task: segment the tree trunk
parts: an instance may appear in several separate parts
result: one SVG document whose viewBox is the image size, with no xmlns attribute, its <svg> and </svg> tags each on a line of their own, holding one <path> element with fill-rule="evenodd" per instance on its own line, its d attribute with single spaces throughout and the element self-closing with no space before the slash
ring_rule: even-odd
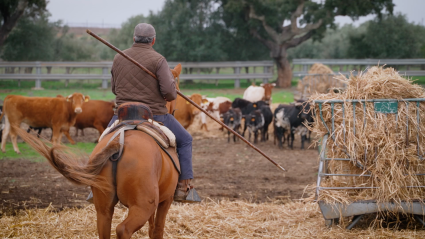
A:
<svg viewBox="0 0 425 239">
<path fill-rule="evenodd" d="M 277 66 L 278 75 L 277 82 L 277 86 L 283 88 L 289 88 L 291 87 L 292 77 L 292 70 L 289 62 L 285 56 L 285 58 L 281 57 L 277 57 L 279 58 L 274 58 L 274 60 Z"/>
<path fill-rule="evenodd" d="M 0 27 L 0 48 L 4 45 L 5 41 L 9 34 L 15 26 L 20 17 L 22 16 L 28 4 L 28 1 L 21 1 L 23 0 L 19 1 L 19 2 L 16 10 L 8 16 L 2 16 L 2 18 L 6 17 L 7 18 Z"/>
</svg>

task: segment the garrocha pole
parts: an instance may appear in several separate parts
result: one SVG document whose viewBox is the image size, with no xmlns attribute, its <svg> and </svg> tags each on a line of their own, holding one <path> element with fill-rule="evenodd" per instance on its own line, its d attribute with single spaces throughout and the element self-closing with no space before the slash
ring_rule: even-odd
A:
<svg viewBox="0 0 425 239">
<path fill-rule="evenodd" d="M 262 151 L 248 141 L 232 129 L 219 120 L 210 115 L 208 112 L 194 102 L 189 98 L 179 91 L 177 89 L 177 94 L 178 94 L 187 101 L 200 110 L 208 116 L 213 120 L 241 139 L 242 141 L 246 143 L 252 148 L 258 152 L 280 169 L 285 172 L 286 170 L 269 157 Z M 151 72 L 146 68 L 126 54 L 105 40 L 94 33 L 87 29 L 86 32 L 112 49 L 133 63 L 154 78 L 158 80 L 156 76 L 156 75 Z"/>
</svg>

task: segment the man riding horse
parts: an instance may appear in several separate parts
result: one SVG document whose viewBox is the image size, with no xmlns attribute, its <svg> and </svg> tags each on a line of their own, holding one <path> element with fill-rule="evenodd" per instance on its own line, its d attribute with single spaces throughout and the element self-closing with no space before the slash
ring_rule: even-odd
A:
<svg viewBox="0 0 425 239">
<path fill-rule="evenodd" d="M 111 81 L 112 91 L 116 96 L 116 102 L 117 106 L 129 102 L 139 102 L 148 105 L 152 111 L 154 120 L 162 123 L 174 133 L 176 137 L 177 151 L 181 168 L 181 172 L 174 196 L 174 201 L 183 202 L 188 202 L 186 198 L 191 188 L 190 182 L 193 178 L 192 161 L 192 137 L 178 121 L 169 113 L 166 107 L 167 102 L 175 100 L 177 96 L 175 81 L 165 58 L 152 48 L 156 40 L 156 32 L 152 25 L 145 23 L 140 23 L 135 27 L 133 39 L 134 43 L 129 49 L 123 50 L 127 55 L 134 59 L 157 76 L 157 80 L 147 73 L 119 54 L 114 57 L 111 73 L 112 77 Z M 109 123 L 108 127 L 114 123 L 118 118 L 115 114 Z"/>
</svg>

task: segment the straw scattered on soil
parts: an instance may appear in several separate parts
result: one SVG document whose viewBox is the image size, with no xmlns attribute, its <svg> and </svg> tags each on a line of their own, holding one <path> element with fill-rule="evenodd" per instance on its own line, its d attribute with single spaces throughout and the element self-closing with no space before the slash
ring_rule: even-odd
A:
<svg viewBox="0 0 425 239">
<path fill-rule="evenodd" d="M 324 220 L 316 203 L 291 202 L 284 204 L 280 201 L 258 204 L 239 201 L 234 202 L 224 201 L 216 202 L 208 199 L 199 204 L 189 204 L 183 205 L 173 204 L 168 214 L 165 229 L 165 238 L 302 238 L 393 238 L 397 237 L 408 238 L 424 238 L 425 230 L 406 230 L 358 228 L 349 231 L 339 226 L 335 226 L 329 229 L 324 226 Z M 96 219 L 96 214 L 93 204 L 83 209 L 66 209 L 58 213 L 49 208 L 43 209 L 33 209 L 19 212 L 17 216 L 12 217 L 6 216 L 0 218 L 0 238 L 97 238 Z M 121 206 L 116 206 L 111 233 L 115 239 L 115 227 L 126 218 L 128 210 Z M 146 225 L 131 238 L 148 238 L 148 226 Z"/>
<path fill-rule="evenodd" d="M 375 113 L 374 103 L 366 103 L 365 112 L 361 103 L 356 104 L 355 116 L 353 116 L 353 103 L 344 102 L 345 117 L 343 117 L 342 104 L 335 104 L 334 113 L 335 128 L 333 132 L 334 140 L 329 137 L 327 144 L 327 156 L 331 158 L 350 158 L 352 161 L 330 161 L 329 166 L 329 173 L 336 174 L 370 174 L 372 177 L 326 177 L 321 186 L 328 187 L 379 187 L 379 189 L 339 190 L 332 190 L 322 191 L 319 196 L 319 200 L 324 200 L 328 202 L 346 202 L 371 199 L 380 202 L 394 202 L 420 200 L 425 199 L 425 190 L 421 188 L 413 188 L 405 186 L 425 186 L 425 177 L 414 175 L 418 173 L 425 173 L 425 164 L 418 156 L 418 151 L 422 156 L 425 152 L 425 125 L 417 122 L 417 110 L 416 103 L 411 103 L 408 109 L 402 100 L 398 105 L 398 112 L 394 114 Z M 425 98 L 424 91 L 421 87 L 402 77 L 393 68 L 373 67 L 366 72 L 360 74 L 356 77 L 352 76 L 348 79 L 341 75 L 338 79 L 347 82 L 348 86 L 343 93 L 314 94 L 309 101 L 338 99 L 342 100 L 381 99 L 388 99 Z M 315 104 L 315 123 L 311 129 L 321 138 L 328 132 L 320 117 L 318 104 Z M 324 119 L 329 129 L 332 129 L 331 103 L 324 103 L 322 111 Z M 420 103 L 419 110 L 419 115 L 421 122 L 425 122 L 425 103 Z M 352 128 L 355 122 L 355 132 Z M 406 119 L 408 118 L 408 131 Z"/>
<path fill-rule="evenodd" d="M 298 82 L 297 89 L 298 92 L 302 93 L 303 96 L 309 95 L 315 93 L 326 93 L 332 88 L 340 88 L 344 87 L 344 83 L 338 80 L 339 79 L 334 79 L 332 75 L 334 74 L 333 70 L 327 66 L 320 63 L 314 63 L 308 72 L 308 74 L 316 74 L 314 75 L 308 75 Z"/>
</svg>

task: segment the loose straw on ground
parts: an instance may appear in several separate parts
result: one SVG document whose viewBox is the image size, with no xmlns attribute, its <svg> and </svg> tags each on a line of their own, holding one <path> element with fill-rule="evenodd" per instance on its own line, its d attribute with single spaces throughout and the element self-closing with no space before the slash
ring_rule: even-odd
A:
<svg viewBox="0 0 425 239">
<path fill-rule="evenodd" d="M 241 201 L 213 201 L 208 199 L 199 204 L 173 204 L 167 217 L 164 238 L 171 238 L 355 238 L 425 238 L 425 230 L 405 229 L 400 230 L 388 229 L 382 229 L 358 228 L 348 231 L 343 227 L 336 226 L 331 229 L 325 227 L 323 218 L 316 203 L 291 202 L 284 204 L 278 201 L 267 203 L 258 204 Z M 96 221 L 96 214 L 93 204 L 82 209 L 66 209 L 60 212 L 53 212 L 51 208 L 20 211 L 17 216 L 3 216 L 0 220 L 0 238 L 97 238 Z M 127 217 L 128 210 L 121 206 L 116 206 L 112 224 L 112 234 L 115 239 L 115 227 Z M 148 238 L 148 226 L 146 225 L 131 238 Z"/>
</svg>

